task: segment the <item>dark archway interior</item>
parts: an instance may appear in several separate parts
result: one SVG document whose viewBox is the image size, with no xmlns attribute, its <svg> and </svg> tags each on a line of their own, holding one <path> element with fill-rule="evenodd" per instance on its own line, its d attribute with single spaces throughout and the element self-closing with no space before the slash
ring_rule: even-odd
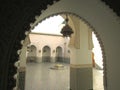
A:
<svg viewBox="0 0 120 90">
<path fill-rule="evenodd" d="M 37 1 L 30 0 L 26 1 L 24 0 L 14 0 L 10 1 L 8 0 L 1 0 L 0 3 L 0 38 L 0 90 L 12 90 L 14 86 L 15 88 L 16 83 L 14 78 L 13 77 L 16 72 L 16 68 L 14 66 L 14 62 L 16 62 L 19 58 L 17 52 L 17 50 L 21 49 L 21 45 L 22 46 L 20 42 L 22 39 L 23 41 L 26 36 L 25 35 L 25 31 L 27 31 L 30 29 L 30 25 L 29 24 L 35 21 L 35 16 L 41 14 L 41 10 L 45 10 L 46 9 L 48 4 L 51 5 L 53 4 L 53 1 L 60 1 L 58 0 L 35 0 Z M 120 2 L 119 4 L 117 0 L 101 0 L 107 3 L 115 12 L 116 12 L 119 17 L 120 15 Z"/>
</svg>

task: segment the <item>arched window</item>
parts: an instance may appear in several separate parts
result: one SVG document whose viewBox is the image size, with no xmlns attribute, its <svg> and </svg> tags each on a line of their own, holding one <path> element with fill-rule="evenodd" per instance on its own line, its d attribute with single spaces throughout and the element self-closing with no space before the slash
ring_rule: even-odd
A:
<svg viewBox="0 0 120 90">
<path fill-rule="evenodd" d="M 49 46 L 44 46 L 42 50 L 42 62 L 50 62 L 51 60 L 51 50 Z"/>
<path fill-rule="evenodd" d="M 35 62 L 36 60 L 37 52 L 36 51 L 37 49 L 35 45 L 32 45 L 28 47 L 27 60 L 27 62 Z"/>
<path fill-rule="evenodd" d="M 56 49 L 56 62 L 62 62 L 63 61 L 62 52 L 62 47 L 58 46 Z"/>
</svg>

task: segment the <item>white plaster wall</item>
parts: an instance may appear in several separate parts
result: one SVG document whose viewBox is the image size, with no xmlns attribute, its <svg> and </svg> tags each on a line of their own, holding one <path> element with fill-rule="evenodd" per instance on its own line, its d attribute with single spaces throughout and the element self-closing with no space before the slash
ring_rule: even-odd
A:
<svg viewBox="0 0 120 90">
<path fill-rule="evenodd" d="M 34 44 L 37 48 L 37 57 L 40 59 L 42 57 L 42 50 L 44 47 L 45 46 L 49 46 L 51 50 L 51 57 L 55 57 L 56 56 L 56 52 L 53 52 L 57 50 L 55 49 L 59 46 L 63 47 L 62 48 L 63 53 L 62 51 L 63 54 L 61 55 L 64 56 L 64 45 L 65 39 L 61 36 L 49 35 L 35 34 L 31 34 L 33 33 L 29 34 L 30 38 L 31 44 Z M 40 50 L 41 52 L 39 52 Z M 40 60 L 39 62 L 41 62 Z"/>
<path fill-rule="evenodd" d="M 120 65 L 119 66 L 120 60 L 120 41 L 120 35 L 119 37 L 120 31 L 120 22 L 116 20 L 118 19 L 114 13 L 103 3 L 99 0 L 60 0 L 60 1 L 49 7 L 48 8 L 48 9 L 44 11 L 38 20 L 38 21 L 41 20 L 46 17 L 56 13 L 63 12 L 71 12 L 76 14 L 83 18 L 87 21 L 88 21 L 90 25 L 94 27 L 94 28 L 99 34 L 101 38 L 104 45 L 105 52 L 106 58 L 106 63 L 107 81 L 107 90 L 120 90 L 120 84 L 119 86 L 120 81 L 120 77 L 119 79 L 120 73 L 120 69 L 119 71 Z M 34 27 L 34 24 L 33 25 Z"/>
<path fill-rule="evenodd" d="M 92 51 L 91 50 L 93 49 L 89 49 L 90 45 L 89 47 L 90 44 L 87 42 L 91 42 L 92 44 L 92 41 L 88 41 L 92 39 L 89 39 L 93 37 L 92 36 L 88 36 L 90 31 L 89 32 L 89 28 L 84 22 L 80 21 L 80 23 L 78 25 L 79 28 L 76 29 L 81 31 L 79 32 L 80 34 L 80 36 L 75 39 L 80 38 L 80 42 L 76 42 L 76 43 L 80 43 L 79 46 L 80 44 L 80 49 L 73 48 L 71 48 L 72 50 L 71 51 L 72 53 L 71 56 L 71 64 L 83 64 L 81 65 L 88 64 L 92 64 L 92 55 L 91 57 L 92 53 L 91 55 Z M 76 49 L 74 50 L 72 49 Z M 74 51 L 73 53 L 72 51 Z"/>
<path fill-rule="evenodd" d="M 81 59 L 83 60 L 81 60 L 83 64 L 92 64 L 91 51 L 90 49 L 89 51 L 89 46 L 88 41 L 89 43 L 88 35 L 89 31 L 88 33 L 89 28 L 85 23 L 81 22 L 80 25 L 80 52 L 78 52 L 80 60 Z M 87 52 L 87 53 L 86 54 L 86 52 Z"/>
<path fill-rule="evenodd" d="M 63 47 L 64 42 L 64 38 L 62 36 L 58 36 L 46 35 L 34 34 L 30 34 L 30 39 L 32 42 L 32 43 L 36 44 L 37 48 L 40 48 L 42 51 L 42 48 L 46 45 L 50 47 L 52 49 L 50 50 L 55 50 L 57 46 L 62 46 Z"/>
</svg>

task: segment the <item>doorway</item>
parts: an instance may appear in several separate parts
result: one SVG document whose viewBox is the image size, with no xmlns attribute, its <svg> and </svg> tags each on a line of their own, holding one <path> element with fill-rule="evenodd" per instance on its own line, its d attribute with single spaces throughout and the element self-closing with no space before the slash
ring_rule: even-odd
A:
<svg viewBox="0 0 120 90">
<path fill-rule="evenodd" d="M 42 62 L 51 62 L 51 50 L 49 46 L 44 46 L 42 50 Z"/>
<path fill-rule="evenodd" d="M 63 62 L 62 53 L 62 49 L 59 45 L 56 49 L 56 62 Z"/>
<path fill-rule="evenodd" d="M 27 56 L 27 62 L 36 62 L 37 56 L 37 49 L 35 45 L 29 45 L 31 46 L 27 47 L 27 54 L 26 52 Z"/>
</svg>

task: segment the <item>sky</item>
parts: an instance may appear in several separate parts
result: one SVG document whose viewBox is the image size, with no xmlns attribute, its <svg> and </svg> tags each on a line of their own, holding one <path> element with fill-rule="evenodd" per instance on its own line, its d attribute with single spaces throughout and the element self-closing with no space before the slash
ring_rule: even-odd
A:
<svg viewBox="0 0 120 90">
<path fill-rule="evenodd" d="M 54 16 L 51 18 L 49 18 L 43 21 L 35 27 L 32 31 L 33 32 L 41 33 L 54 34 L 61 35 L 61 33 L 60 32 L 63 25 L 62 23 L 64 20 L 59 14 L 58 16 Z"/>
<path fill-rule="evenodd" d="M 92 35 L 93 43 L 94 47 L 92 51 L 94 52 L 94 59 L 95 59 L 97 64 L 102 68 L 103 68 L 103 61 L 101 60 L 103 60 L 101 48 L 98 40 L 97 39 L 95 34 L 93 32 Z"/>
</svg>

